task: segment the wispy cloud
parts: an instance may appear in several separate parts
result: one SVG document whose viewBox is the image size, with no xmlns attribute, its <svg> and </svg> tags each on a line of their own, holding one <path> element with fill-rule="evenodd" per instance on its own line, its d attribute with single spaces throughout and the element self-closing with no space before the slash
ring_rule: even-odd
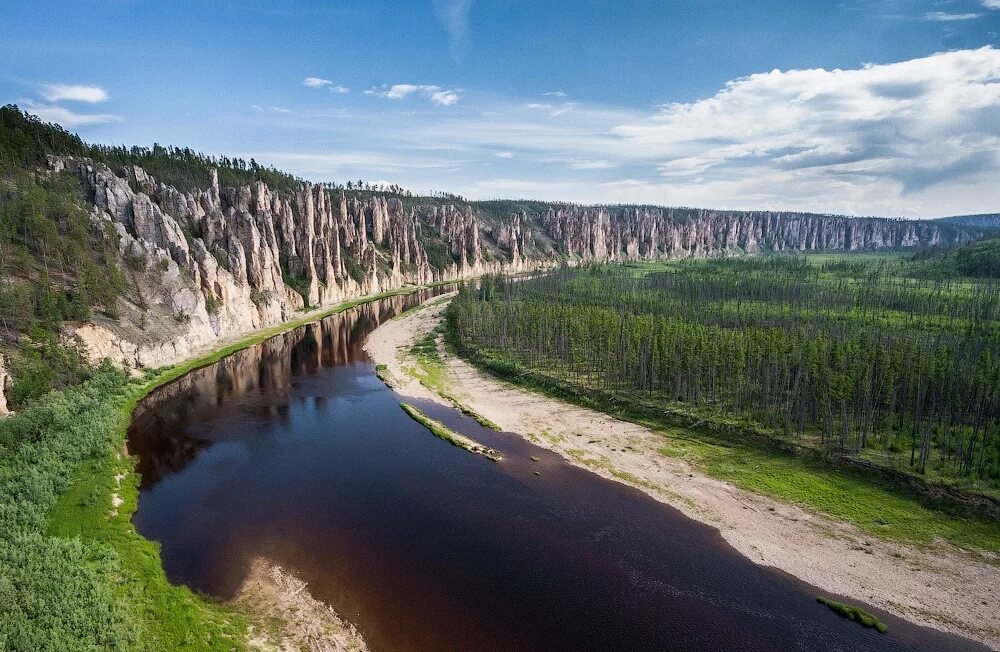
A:
<svg viewBox="0 0 1000 652">
<path fill-rule="evenodd" d="M 556 91 L 551 91 L 542 94 L 545 96 L 555 97 L 562 98 L 566 98 L 568 94 L 563 91 L 558 90 Z"/>
<path fill-rule="evenodd" d="M 1000 9 L 1000 0 L 981 0 L 982 6 L 989 9 Z"/>
<path fill-rule="evenodd" d="M 449 51 L 453 59 L 457 61 L 461 60 L 468 39 L 469 27 L 469 14 L 473 0 L 434 0 L 435 11 L 443 24 L 450 37 Z"/>
<path fill-rule="evenodd" d="M 402 154 L 398 151 L 366 151 L 338 154 L 290 152 L 265 152 L 247 153 L 247 155 L 292 171 L 299 174 L 321 178 L 334 178 L 348 174 L 397 174 L 403 170 L 415 170 L 438 171 L 444 169 L 453 169 L 465 163 L 465 161 Z"/>
<path fill-rule="evenodd" d="M 90 125 L 122 121 L 119 116 L 111 114 L 93 114 L 79 113 L 54 104 L 45 104 L 27 100 L 24 104 L 24 108 L 44 121 L 57 123 L 67 128 Z"/>
<path fill-rule="evenodd" d="M 936 22 L 951 22 L 971 20 L 983 16 L 979 13 L 951 13 L 940 11 L 935 11 L 933 12 L 928 12 L 923 15 L 924 20 Z"/>
<path fill-rule="evenodd" d="M 64 84 L 42 84 L 39 94 L 49 102 L 72 101 L 91 103 L 99 103 L 108 100 L 108 93 L 102 88 L 97 86 Z"/>
<path fill-rule="evenodd" d="M 501 152 L 496 152 L 495 157 L 503 159 L 513 159 L 514 157 L 513 152 L 507 151 L 499 151 Z"/>
<path fill-rule="evenodd" d="M 608 160 L 604 159 L 600 159 L 596 160 L 575 160 L 570 163 L 570 168 L 577 170 L 606 170 L 616 167 L 615 164 Z"/>
<path fill-rule="evenodd" d="M 459 102 L 462 93 L 461 89 L 446 89 L 436 85 L 397 84 L 374 87 L 365 91 L 365 95 L 373 95 L 389 99 L 400 100 L 416 93 L 426 98 L 438 106 L 451 106 Z"/>
<path fill-rule="evenodd" d="M 574 102 L 564 102 L 560 104 L 540 103 L 527 103 L 524 108 L 546 112 L 551 117 L 557 117 L 576 109 L 579 105 Z"/>
<path fill-rule="evenodd" d="M 304 86 L 311 88 L 326 88 L 332 92 L 340 94 L 346 94 L 350 92 L 350 89 L 344 86 L 337 84 L 330 80 L 316 77 L 306 77 L 302 82 Z"/>
<path fill-rule="evenodd" d="M 274 106 L 266 107 L 254 104 L 250 108 L 254 111 L 262 113 L 266 112 L 270 112 L 284 114 L 291 114 L 295 112 L 291 109 L 279 106 Z"/>
</svg>

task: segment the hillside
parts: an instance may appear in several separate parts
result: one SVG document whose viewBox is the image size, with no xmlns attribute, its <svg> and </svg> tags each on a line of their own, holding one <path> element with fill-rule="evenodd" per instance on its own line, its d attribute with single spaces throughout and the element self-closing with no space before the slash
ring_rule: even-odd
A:
<svg viewBox="0 0 1000 652">
<path fill-rule="evenodd" d="M 174 147 L 118 148 L 87 144 L 75 135 L 8 106 L 0 109 L 0 243 L 4 280 L 0 290 L 0 326 L 13 384 L 0 363 L 0 381 L 16 408 L 53 387 L 67 386 L 88 374 L 84 362 L 106 358 L 134 368 L 156 367 L 182 360 L 220 340 L 289 320 L 302 310 L 401 287 L 500 272 L 517 272 L 572 261 L 652 260 L 779 251 L 876 251 L 961 244 L 980 236 L 980 229 L 941 223 L 782 212 L 743 212 L 637 206 L 596 206 L 514 201 L 469 202 L 457 197 L 417 197 L 397 187 L 373 189 L 362 182 L 312 184 L 252 160 L 217 158 Z"/>
<path fill-rule="evenodd" d="M 985 229 L 1000 229 L 1000 213 L 993 213 L 989 214 L 969 215 L 954 216 L 939 218 L 935 221 L 939 223 L 946 224 Z"/>
</svg>

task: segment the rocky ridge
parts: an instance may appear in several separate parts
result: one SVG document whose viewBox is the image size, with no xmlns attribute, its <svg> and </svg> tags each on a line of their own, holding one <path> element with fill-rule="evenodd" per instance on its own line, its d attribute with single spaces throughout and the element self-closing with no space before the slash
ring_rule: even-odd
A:
<svg viewBox="0 0 1000 652">
<path fill-rule="evenodd" d="M 415 284 L 534 269 L 559 263 L 649 260 L 774 251 L 842 251 L 879 250 L 964 242 L 977 236 L 974 229 L 940 223 L 793 213 L 720 211 L 618 206 L 586 206 L 506 202 L 503 210 L 491 210 L 488 203 L 350 192 L 305 184 L 293 191 L 275 192 L 262 182 L 236 187 L 222 187 L 214 170 L 205 188 L 184 192 L 158 181 L 137 165 L 116 171 L 91 159 L 51 158 L 50 169 L 78 174 L 91 202 L 94 228 L 117 238 L 122 264 L 135 288 L 112 317 L 98 315 L 91 322 L 67 326 L 66 334 L 81 340 L 94 360 L 106 358 L 133 368 L 156 367 L 180 361 L 218 341 L 289 320 L 306 307 L 328 306 L 353 298 Z"/>
</svg>

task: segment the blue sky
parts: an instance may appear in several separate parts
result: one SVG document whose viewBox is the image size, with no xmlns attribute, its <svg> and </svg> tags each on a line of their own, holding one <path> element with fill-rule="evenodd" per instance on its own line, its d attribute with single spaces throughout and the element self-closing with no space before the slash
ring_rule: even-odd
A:
<svg viewBox="0 0 1000 652">
<path fill-rule="evenodd" d="M 0 102 L 14 102 L 95 142 L 186 145 L 211 153 L 254 157 L 314 180 L 387 180 L 418 190 L 447 190 L 475 198 L 526 197 L 586 202 L 621 202 L 917 216 L 1000 211 L 1000 0 L 662 1 L 449 0 L 272 2 L 268 1 L 6 0 L 0 12 Z"/>
</svg>

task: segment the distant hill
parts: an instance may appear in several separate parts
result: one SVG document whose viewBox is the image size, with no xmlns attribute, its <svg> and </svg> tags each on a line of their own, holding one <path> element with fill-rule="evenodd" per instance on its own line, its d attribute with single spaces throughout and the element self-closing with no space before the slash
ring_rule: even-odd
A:
<svg viewBox="0 0 1000 652">
<path fill-rule="evenodd" d="M 977 228 L 1000 229 L 1000 213 L 986 214 L 964 215 L 939 218 L 933 221 L 940 223 Z"/>
</svg>

